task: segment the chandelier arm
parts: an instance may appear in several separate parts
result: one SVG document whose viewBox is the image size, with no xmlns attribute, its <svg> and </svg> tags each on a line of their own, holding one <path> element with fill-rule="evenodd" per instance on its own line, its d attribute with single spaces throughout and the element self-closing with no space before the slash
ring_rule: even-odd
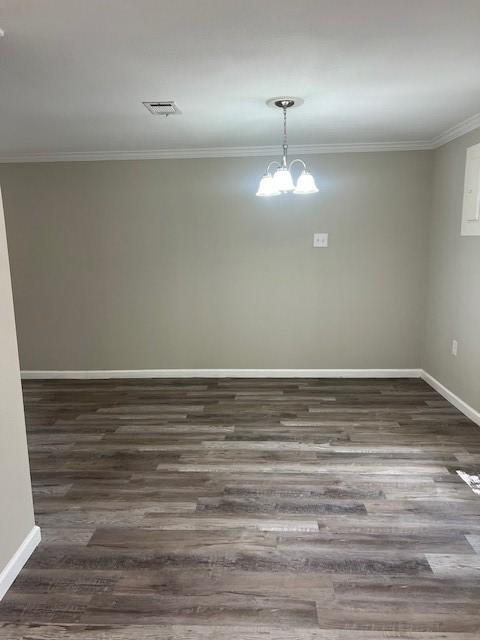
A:
<svg viewBox="0 0 480 640">
<path fill-rule="evenodd" d="M 288 167 L 289 171 L 290 171 L 293 165 L 298 162 L 302 164 L 305 171 L 306 169 L 306 163 L 301 159 L 297 158 L 290 162 L 289 166 Z"/>
<path fill-rule="evenodd" d="M 268 164 L 266 172 L 268 174 L 270 172 L 270 168 L 271 166 L 276 164 L 279 167 L 283 166 L 281 164 L 281 163 L 275 160 L 273 160 Z"/>
</svg>

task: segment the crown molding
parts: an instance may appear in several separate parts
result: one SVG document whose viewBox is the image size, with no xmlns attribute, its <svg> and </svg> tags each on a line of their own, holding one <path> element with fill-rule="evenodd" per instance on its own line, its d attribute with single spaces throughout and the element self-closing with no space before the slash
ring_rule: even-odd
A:
<svg viewBox="0 0 480 640">
<path fill-rule="evenodd" d="M 152 150 L 112 151 L 34 153 L 12 154 L 0 155 L 0 163 L 62 162 L 122 160 L 139 160 L 221 158 L 234 157 L 275 156 L 279 154 L 279 145 L 267 146 L 219 147 L 163 149 Z M 433 139 L 427 140 L 375 142 L 341 143 L 301 145 L 290 145 L 289 149 L 292 154 L 305 155 L 362 152 L 429 150 L 435 149 L 475 129 L 480 127 L 480 112 L 441 133 Z"/>
<path fill-rule="evenodd" d="M 128 160 L 143 160 L 166 159 L 243 157 L 260 156 L 274 156 L 279 155 L 279 145 L 273 146 L 229 147 L 218 147 L 150 150 L 119 151 L 78 152 L 32 153 L 5 155 L 0 156 L 0 163 L 62 162 L 83 161 Z M 412 141 L 408 142 L 383 142 L 345 143 L 298 145 L 289 145 L 290 154 L 307 155 L 358 152 L 428 150 L 432 148 L 428 141 Z"/>
<path fill-rule="evenodd" d="M 437 148 L 475 129 L 480 127 L 480 113 L 477 113 L 441 133 L 431 141 L 432 148 Z"/>
</svg>

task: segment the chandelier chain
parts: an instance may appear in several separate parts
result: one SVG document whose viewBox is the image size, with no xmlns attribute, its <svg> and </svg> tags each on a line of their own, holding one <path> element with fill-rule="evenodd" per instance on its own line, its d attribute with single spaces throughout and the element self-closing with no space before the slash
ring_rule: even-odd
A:
<svg viewBox="0 0 480 640">
<path fill-rule="evenodd" d="M 283 106 L 283 127 L 284 131 L 283 144 L 283 165 L 286 166 L 287 160 L 288 141 L 287 136 L 287 110 L 286 106 Z"/>
</svg>

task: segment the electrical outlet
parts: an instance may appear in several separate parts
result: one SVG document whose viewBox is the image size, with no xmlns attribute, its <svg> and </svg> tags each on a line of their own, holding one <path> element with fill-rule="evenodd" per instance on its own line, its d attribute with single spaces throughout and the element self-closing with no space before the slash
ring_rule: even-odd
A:
<svg viewBox="0 0 480 640">
<path fill-rule="evenodd" d="M 452 340 L 451 349 L 451 353 L 453 356 L 457 356 L 458 350 L 458 341 L 454 339 Z"/>
<path fill-rule="evenodd" d="M 313 240 L 313 247 L 318 248 L 324 248 L 328 247 L 328 233 L 314 233 Z"/>
</svg>

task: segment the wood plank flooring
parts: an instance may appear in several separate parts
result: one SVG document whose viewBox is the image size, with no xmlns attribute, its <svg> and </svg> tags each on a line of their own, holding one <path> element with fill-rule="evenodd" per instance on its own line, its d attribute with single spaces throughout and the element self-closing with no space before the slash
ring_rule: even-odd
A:
<svg viewBox="0 0 480 640">
<path fill-rule="evenodd" d="M 471 640 L 480 638 L 480 500 L 455 472 L 478 473 L 480 465 L 480 429 L 420 380 L 179 379 L 161 380 L 28 381 L 24 389 L 36 517 L 44 539 L 0 605 L 0 640 L 371 640 L 391 638 L 410 640 Z"/>
</svg>

